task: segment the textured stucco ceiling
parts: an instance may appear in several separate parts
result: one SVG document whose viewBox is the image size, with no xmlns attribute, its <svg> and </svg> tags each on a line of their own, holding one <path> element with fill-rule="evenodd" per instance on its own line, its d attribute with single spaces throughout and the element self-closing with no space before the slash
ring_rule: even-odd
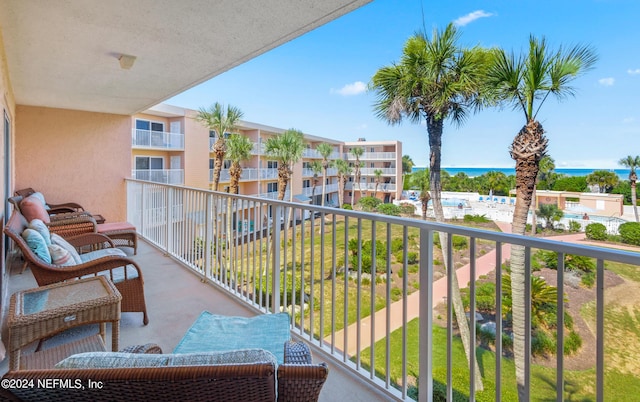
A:
<svg viewBox="0 0 640 402">
<path fill-rule="evenodd" d="M 0 21 L 11 84 L 18 104 L 122 114 L 132 114 L 144 110 L 365 4 L 371 0 L 89 0 L 0 0 Z M 137 57 L 131 70 L 121 69 L 118 58 L 121 54 L 133 55 Z"/>
</svg>

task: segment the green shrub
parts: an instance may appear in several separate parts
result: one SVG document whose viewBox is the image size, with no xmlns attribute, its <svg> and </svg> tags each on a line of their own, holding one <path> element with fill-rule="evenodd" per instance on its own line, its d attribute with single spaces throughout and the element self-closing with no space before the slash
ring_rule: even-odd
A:
<svg viewBox="0 0 640 402">
<path fill-rule="evenodd" d="M 379 199 L 375 197 L 367 196 L 369 197 L 364 197 L 359 200 L 357 204 L 360 206 L 363 211 L 371 212 L 375 210 L 382 201 Z"/>
<path fill-rule="evenodd" d="M 572 232 L 578 232 L 580 231 L 582 226 L 581 225 L 579 222 L 572 220 L 570 220 L 569 223 L 569 231 Z"/>
<path fill-rule="evenodd" d="M 464 249 L 468 247 L 468 241 L 466 237 L 457 235 L 453 235 L 452 244 L 454 249 L 456 250 L 460 250 Z"/>
<path fill-rule="evenodd" d="M 585 256 L 566 254 L 564 263 L 566 271 L 579 271 L 587 273 L 595 271 L 595 263 L 593 259 Z M 548 268 L 553 269 L 557 269 L 558 261 L 558 256 L 557 252 L 540 250 L 535 255 L 534 261 L 540 261 Z"/>
<path fill-rule="evenodd" d="M 594 286 L 595 280 L 595 272 L 590 272 L 583 274 L 581 277 L 581 284 L 588 288 L 592 288 Z"/>
<path fill-rule="evenodd" d="M 606 226 L 600 223 L 592 223 L 586 226 L 585 233 L 587 238 L 593 240 L 607 240 L 607 235 Z"/>
<path fill-rule="evenodd" d="M 396 253 L 399 251 L 402 251 L 404 246 L 404 242 L 402 238 L 401 238 L 395 237 L 397 238 L 393 238 L 391 242 L 391 252 L 395 254 Z"/>
<path fill-rule="evenodd" d="M 548 336 L 545 332 L 541 331 L 535 331 L 535 335 L 534 333 L 531 340 L 531 352 L 533 356 L 539 355 L 543 356 L 547 355 L 554 354 L 555 350 L 555 346 L 556 342 Z"/>
<path fill-rule="evenodd" d="M 342 208 L 346 210 L 351 210 L 353 209 L 351 205 L 351 204 L 346 203 L 344 204 L 343 204 Z"/>
<path fill-rule="evenodd" d="M 627 222 L 619 225 L 618 231 L 624 243 L 635 245 L 640 245 L 640 223 L 636 222 Z"/>
<path fill-rule="evenodd" d="M 480 215 L 474 214 L 476 215 L 465 214 L 463 220 L 465 222 L 484 223 L 491 222 L 490 218 L 489 220 L 485 215 Z"/>
<path fill-rule="evenodd" d="M 348 241 L 348 248 L 350 253 L 349 260 L 350 266 L 354 269 L 358 269 L 358 255 L 361 254 L 361 264 L 362 272 L 368 273 L 372 272 L 372 240 L 363 241 L 362 245 L 361 252 L 359 253 L 357 239 L 353 238 Z M 386 254 L 387 252 L 386 243 L 376 239 L 376 272 L 381 272 L 386 271 Z"/>
<path fill-rule="evenodd" d="M 569 336 L 565 337 L 564 344 L 564 355 L 570 355 L 578 351 L 582 345 L 582 340 L 579 334 L 574 331 L 570 331 Z"/>
<path fill-rule="evenodd" d="M 400 216 L 401 212 L 400 207 L 394 204 L 388 203 L 384 204 L 382 204 L 378 206 L 376 210 L 380 213 L 387 215 L 394 216 Z"/>
<path fill-rule="evenodd" d="M 402 203 L 400 206 L 400 211 L 402 215 L 408 215 L 410 216 L 415 215 L 415 206 L 412 204 L 406 203 Z"/>
<path fill-rule="evenodd" d="M 407 257 L 407 263 L 410 265 L 417 264 L 418 260 L 418 256 L 417 252 L 408 252 Z"/>
</svg>

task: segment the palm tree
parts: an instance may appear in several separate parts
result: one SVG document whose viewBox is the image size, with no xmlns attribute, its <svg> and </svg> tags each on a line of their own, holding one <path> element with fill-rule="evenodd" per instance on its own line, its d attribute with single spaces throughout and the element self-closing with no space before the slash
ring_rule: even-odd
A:
<svg viewBox="0 0 640 402">
<path fill-rule="evenodd" d="M 562 48 L 552 51 L 547 48 L 545 38 L 539 39 L 531 36 L 529 40 L 529 49 L 525 56 L 516 56 L 500 49 L 495 52 L 495 60 L 487 75 L 487 86 L 499 103 L 513 105 L 514 109 L 521 110 L 525 118 L 525 125 L 515 137 L 510 147 L 510 154 L 516 163 L 516 204 L 512 222 L 512 233 L 525 235 L 526 221 L 539 168 L 540 161 L 546 154 L 548 142 L 542 126 L 537 119 L 537 114 L 550 94 L 559 99 L 575 94 L 569 84 L 572 80 L 592 67 L 597 59 L 590 47 L 576 46 L 566 51 Z M 511 251 L 511 269 L 513 308 L 514 356 L 519 399 L 523 401 L 526 381 L 525 374 L 525 361 L 531 357 L 525 355 L 525 331 L 531 331 L 524 326 L 525 318 L 525 258 L 524 247 L 513 245 Z"/>
<path fill-rule="evenodd" d="M 372 196 L 376 197 L 377 195 L 377 191 L 383 172 L 383 171 L 379 169 L 375 169 L 373 173 L 374 173 L 375 179 L 375 184 L 374 195 Z"/>
<path fill-rule="evenodd" d="M 403 175 L 406 174 L 410 174 L 412 171 L 413 166 L 415 166 L 415 165 L 412 159 L 409 155 L 403 155 L 402 160 L 402 169 Z"/>
<path fill-rule="evenodd" d="M 597 184 L 600 193 L 608 193 L 619 183 L 619 179 L 618 175 L 613 172 L 606 170 L 594 170 L 591 174 L 587 175 L 586 179 L 588 184 L 592 186 Z"/>
<path fill-rule="evenodd" d="M 325 203 L 326 193 L 326 189 L 327 171 L 331 164 L 328 158 L 333 153 L 333 147 L 327 143 L 321 143 L 316 147 L 316 151 L 322 156 L 323 176 L 322 191 L 322 200 L 321 204 L 323 207 Z"/>
<path fill-rule="evenodd" d="M 238 185 L 242 172 L 242 168 L 239 163 L 250 159 L 253 145 L 251 141 L 246 137 L 239 134 L 232 134 L 228 139 L 226 143 L 227 147 L 227 158 L 232 162 L 229 170 L 230 178 L 230 184 L 229 189 L 231 194 L 239 194 L 239 185 Z"/>
<path fill-rule="evenodd" d="M 564 215 L 563 211 L 559 209 L 557 205 L 553 204 L 541 204 L 537 212 L 539 216 L 545 219 L 547 229 L 553 229 L 553 222 L 559 221 Z"/>
<path fill-rule="evenodd" d="M 338 180 L 338 189 L 339 203 L 339 207 L 342 208 L 344 197 L 344 188 L 348 178 L 351 174 L 352 170 L 348 163 L 342 159 L 337 159 L 335 162 L 335 167 L 337 168 Z"/>
<path fill-rule="evenodd" d="M 428 169 L 424 169 L 416 172 L 411 175 L 412 187 L 416 187 L 421 191 L 419 196 L 422 206 L 422 219 L 425 220 L 427 219 L 428 204 L 431 199 L 429 191 L 430 185 L 430 179 L 429 181 L 430 174 Z"/>
<path fill-rule="evenodd" d="M 441 150 L 444 121 L 448 118 L 458 125 L 463 122 L 469 111 L 480 106 L 482 99 L 480 91 L 490 57 L 490 53 L 478 47 L 463 49 L 456 44 L 459 34 L 453 24 L 449 24 L 443 32 L 434 31 L 430 39 L 423 32 L 410 37 L 405 44 L 402 57 L 399 63 L 383 67 L 375 73 L 370 86 L 376 93 L 377 97 L 374 107 L 377 116 L 392 124 L 399 124 L 404 117 L 415 123 L 419 123 L 425 118 L 428 133 L 430 153 L 429 157 L 430 189 L 436 220 L 442 222 L 444 218 L 441 200 Z M 468 361 L 474 354 L 456 275 L 452 275 L 454 292 L 452 298 L 455 314 Z M 482 390 L 482 381 L 476 360 L 475 378 L 476 390 Z M 447 256 L 447 234 L 439 232 L 443 253 Z"/>
<path fill-rule="evenodd" d="M 640 167 L 640 156 L 634 156 L 629 155 L 621 160 L 617 163 L 630 169 L 629 175 L 629 179 L 631 190 L 631 198 L 636 222 L 640 222 L 637 209 L 637 204 L 636 183 L 637 179 L 636 168 Z"/>
<path fill-rule="evenodd" d="M 226 133 L 231 133 L 236 130 L 236 126 L 238 122 L 243 116 L 243 112 L 238 108 L 230 105 L 226 107 L 222 104 L 217 102 L 208 108 L 200 108 L 195 119 L 210 129 L 215 131 L 218 137 L 213 147 L 214 155 L 213 190 L 218 192 L 218 187 L 220 175 L 220 171 L 226 154 L 226 144 L 225 137 Z"/>
<path fill-rule="evenodd" d="M 312 194 L 311 198 L 312 200 L 312 204 L 315 200 L 315 193 L 318 181 L 319 181 L 318 175 L 322 172 L 322 165 L 319 160 L 314 160 L 309 164 L 309 168 L 312 170 L 313 174 L 313 181 Z"/>
<path fill-rule="evenodd" d="M 290 129 L 279 135 L 268 138 L 265 144 L 265 153 L 278 160 L 278 200 L 283 200 L 286 192 L 286 188 L 290 180 L 293 171 L 292 166 L 301 159 L 305 147 L 302 132 L 295 129 Z M 290 201 L 292 201 L 292 192 L 290 192 Z"/>
<path fill-rule="evenodd" d="M 537 198 L 536 194 L 539 182 L 543 181 L 548 184 L 548 180 L 552 171 L 555 169 L 555 163 L 553 159 L 548 155 L 544 155 L 540 161 L 539 166 L 539 171 L 538 176 L 535 183 L 533 191 L 532 214 L 532 222 L 531 235 L 535 237 L 537 226 L 536 210 L 537 204 Z"/>
<path fill-rule="evenodd" d="M 360 194 L 360 198 L 362 198 L 361 177 L 361 172 L 360 168 L 362 167 L 362 162 L 361 164 L 360 158 L 364 153 L 364 148 L 360 147 L 353 147 L 350 152 L 355 156 L 356 160 L 354 167 L 355 167 L 355 183 L 357 183 Z M 353 208 L 353 202 L 354 196 L 350 201 Z M 355 188 L 353 188 L 353 193 L 355 196 Z"/>
</svg>

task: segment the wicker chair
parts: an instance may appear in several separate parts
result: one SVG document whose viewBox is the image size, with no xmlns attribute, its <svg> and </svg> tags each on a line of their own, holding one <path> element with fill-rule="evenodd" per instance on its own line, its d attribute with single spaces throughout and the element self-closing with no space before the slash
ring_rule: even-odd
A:
<svg viewBox="0 0 640 402">
<path fill-rule="evenodd" d="M 75 212 L 80 212 L 85 210 L 81 205 L 73 202 L 69 202 L 65 203 L 57 204 L 46 203 L 50 215 L 62 213 Z M 25 198 L 37 192 L 31 188 L 26 188 L 24 189 L 15 191 L 15 194 Z"/>
<path fill-rule="evenodd" d="M 39 286 L 42 286 L 67 280 L 100 273 L 107 276 L 112 280 L 122 296 L 121 308 L 123 312 L 143 312 L 143 324 L 148 324 L 148 320 L 144 296 L 143 279 L 142 272 L 137 264 L 129 258 L 114 255 L 106 256 L 77 265 L 65 266 L 59 266 L 47 263 L 35 255 L 21 235 L 24 230 L 28 225 L 26 220 L 19 210 L 15 209 L 5 227 L 4 231 L 22 251 L 25 262 L 30 268 Z M 92 249 L 93 250 L 108 247 L 114 247 L 114 243 L 106 236 L 96 233 L 86 233 L 81 235 L 65 238 L 69 243 L 80 250 Z M 136 273 L 135 277 L 128 273 L 129 269 L 133 269 Z"/>
<path fill-rule="evenodd" d="M 46 223 L 52 233 L 56 233 L 65 238 L 85 233 L 96 232 L 97 223 L 90 213 L 85 211 L 76 211 L 70 212 L 58 213 L 54 215 L 50 215 L 50 222 Z M 18 195 L 7 199 L 14 206 L 14 210 L 21 212 L 21 203 L 25 196 Z"/>
</svg>

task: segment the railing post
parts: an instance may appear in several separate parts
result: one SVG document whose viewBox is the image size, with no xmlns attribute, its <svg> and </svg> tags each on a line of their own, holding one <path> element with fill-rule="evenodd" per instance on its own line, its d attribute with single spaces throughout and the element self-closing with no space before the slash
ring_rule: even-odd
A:
<svg viewBox="0 0 640 402">
<path fill-rule="evenodd" d="M 420 256 L 419 261 L 420 266 L 419 275 L 420 290 L 419 299 L 419 369 L 418 392 L 419 402 L 427 402 L 433 400 L 433 378 L 432 374 L 433 364 L 432 356 L 433 344 L 433 260 L 432 256 L 433 238 L 433 231 L 425 228 L 420 228 L 420 248 L 419 252 Z"/>
<path fill-rule="evenodd" d="M 215 217 L 212 217 L 213 195 L 212 193 L 207 193 L 206 197 L 205 220 L 205 228 L 204 251 L 203 249 L 204 257 L 204 266 L 203 273 L 205 277 L 213 277 L 213 269 L 211 259 L 211 253 L 210 251 L 212 246 L 213 232 L 212 227 Z M 207 271 L 211 271 L 211 275 L 207 275 Z"/>
<path fill-rule="evenodd" d="M 173 213 L 172 208 L 173 204 L 173 196 L 174 188 L 168 188 L 166 198 L 165 200 L 166 204 L 166 223 L 165 246 L 165 250 L 169 255 L 172 251 L 171 245 L 173 241 L 172 218 Z"/>
<path fill-rule="evenodd" d="M 279 267 L 280 263 L 280 248 L 281 218 L 283 218 L 283 207 L 280 205 L 274 205 L 274 212 L 272 215 L 272 256 L 272 313 L 276 313 L 280 311 L 281 304 L 280 297 L 280 271 Z"/>
</svg>

